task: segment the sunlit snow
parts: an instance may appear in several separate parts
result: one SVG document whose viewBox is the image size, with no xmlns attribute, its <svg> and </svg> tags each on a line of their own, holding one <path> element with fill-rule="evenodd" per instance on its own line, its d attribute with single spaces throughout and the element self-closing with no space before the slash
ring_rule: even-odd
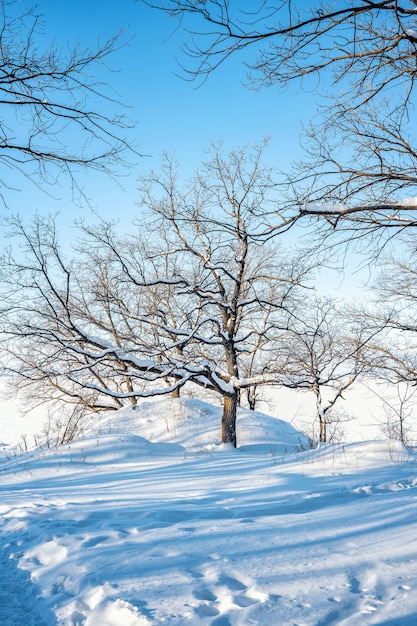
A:
<svg viewBox="0 0 417 626">
<path fill-rule="evenodd" d="M 192 399 L 143 401 L 136 410 L 126 409 L 96 421 L 80 440 L 57 449 L 39 449 L 20 455 L 12 445 L 3 447 L 0 484 L 1 546 L 0 624 L 10 626 L 147 626 L 151 625 L 274 626 L 374 625 L 409 626 L 417 624 L 417 456 L 398 442 L 386 440 L 330 445 L 316 450 L 308 449 L 307 439 L 286 421 L 241 409 L 238 419 L 238 450 L 219 444 L 221 408 Z M 2 421 L 11 429 L 7 414 L 2 413 Z"/>
</svg>

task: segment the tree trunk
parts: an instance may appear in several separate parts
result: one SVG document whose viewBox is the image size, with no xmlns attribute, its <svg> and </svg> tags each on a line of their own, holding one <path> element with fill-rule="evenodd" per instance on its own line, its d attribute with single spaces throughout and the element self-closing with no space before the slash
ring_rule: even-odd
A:
<svg viewBox="0 0 417 626">
<path fill-rule="evenodd" d="M 322 443 L 326 443 L 327 441 L 327 426 L 325 417 L 321 415 L 319 415 L 320 432 L 319 437 L 319 442 Z"/>
<path fill-rule="evenodd" d="M 224 396 L 223 401 L 222 430 L 222 443 L 231 443 L 235 448 L 237 444 L 236 431 L 236 420 L 238 400 L 238 393 L 234 392 L 233 394 Z"/>
<path fill-rule="evenodd" d="M 180 398 L 180 387 L 178 386 L 179 387 L 174 387 L 172 391 L 171 392 L 171 397 L 174 398 Z M 171 387 L 173 386 L 173 381 L 169 377 L 165 377 L 164 379 L 168 386 Z"/>
<path fill-rule="evenodd" d="M 130 378 L 126 377 L 125 378 L 127 384 L 128 392 L 130 393 L 134 391 L 133 386 L 131 383 Z M 135 407 L 136 406 L 137 406 L 138 401 L 136 396 L 131 396 L 129 400 L 131 406 Z"/>
<path fill-rule="evenodd" d="M 247 389 L 247 399 L 249 407 L 249 409 L 253 411 L 255 410 L 256 402 L 256 386 Z"/>
<path fill-rule="evenodd" d="M 177 387 L 176 388 L 175 387 L 171 393 L 171 397 L 174 398 L 180 398 L 180 389 L 181 388 Z"/>
<path fill-rule="evenodd" d="M 319 443 L 326 443 L 327 439 L 326 409 L 323 406 L 320 387 L 318 383 L 314 386 L 313 390 L 316 396 L 316 405 L 317 413 L 319 421 Z"/>
</svg>

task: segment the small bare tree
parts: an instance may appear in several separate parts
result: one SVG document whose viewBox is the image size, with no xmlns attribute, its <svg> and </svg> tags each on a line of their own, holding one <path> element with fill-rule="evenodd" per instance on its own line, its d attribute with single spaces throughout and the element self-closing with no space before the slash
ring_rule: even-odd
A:
<svg viewBox="0 0 417 626">
<path fill-rule="evenodd" d="M 336 404 L 364 371 L 366 361 L 362 356 L 370 337 L 365 329 L 352 322 L 337 306 L 333 300 L 315 298 L 303 303 L 303 312 L 292 318 L 289 331 L 284 341 L 286 355 L 287 385 L 310 390 L 315 395 L 316 414 L 319 425 L 319 443 L 328 442 L 329 429 Z"/>
<path fill-rule="evenodd" d="M 395 385 L 391 385 L 389 390 L 379 392 L 373 388 L 372 391 L 382 403 L 382 407 L 385 414 L 384 422 L 380 417 L 378 420 L 381 424 L 380 428 L 383 434 L 390 439 L 398 440 L 406 445 L 410 445 L 415 439 L 415 429 L 412 425 L 412 421 L 415 416 L 413 411 L 414 399 L 416 388 L 407 383 L 400 382 Z"/>
</svg>

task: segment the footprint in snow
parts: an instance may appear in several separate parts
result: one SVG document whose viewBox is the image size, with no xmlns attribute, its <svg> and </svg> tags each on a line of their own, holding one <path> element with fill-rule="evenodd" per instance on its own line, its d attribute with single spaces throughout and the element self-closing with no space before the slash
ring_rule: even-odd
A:
<svg viewBox="0 0 417 626">
<path fill-rule="evenodd" d="M 195 568 L 191 573 L 198 582 L 198 586 L 193 593 L 194 598 L 200 602 L 194 609 L 197 616 L 201 619 L 218 616 L 215 620 L 210 622 L 213 626 L 229 626 L 230 622 L 227 616 L 236 611 L 249 611 L 254 605 L 265 602 L 270 599 L 269 595 L 256 589 L 256 585 L 252 580 L 236 571 L 229 571 L 225 574 L 222 570 L 224 562 L 216 560 L 211 560 Z"/>
</svg>

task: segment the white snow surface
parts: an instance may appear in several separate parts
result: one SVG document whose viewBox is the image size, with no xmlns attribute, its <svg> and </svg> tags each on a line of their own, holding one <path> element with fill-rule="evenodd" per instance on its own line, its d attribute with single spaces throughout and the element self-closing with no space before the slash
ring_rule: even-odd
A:
<svg viewBox="0 0 417 626">
<path fill-rule="evenodd" d="M 260 413 L 240 410 L 238 418 L 238 450 L 219 444 L 221 408 L 185 398 L 141 402 L 136 410 L 128 409 L 99 418 L 80 440 L 56 449 L 37 449 L 18 455 L 11 446 L 3 448 L 0 460 L 0 625 L 5 626 L 147 626 L 151 625 L 272 626 L 413 626 L 417 623 L 417 455 L 393 440 L 328 445 L 314 450 L 306 449 L 306 439 L 288 423 Z"/>
</svg>

